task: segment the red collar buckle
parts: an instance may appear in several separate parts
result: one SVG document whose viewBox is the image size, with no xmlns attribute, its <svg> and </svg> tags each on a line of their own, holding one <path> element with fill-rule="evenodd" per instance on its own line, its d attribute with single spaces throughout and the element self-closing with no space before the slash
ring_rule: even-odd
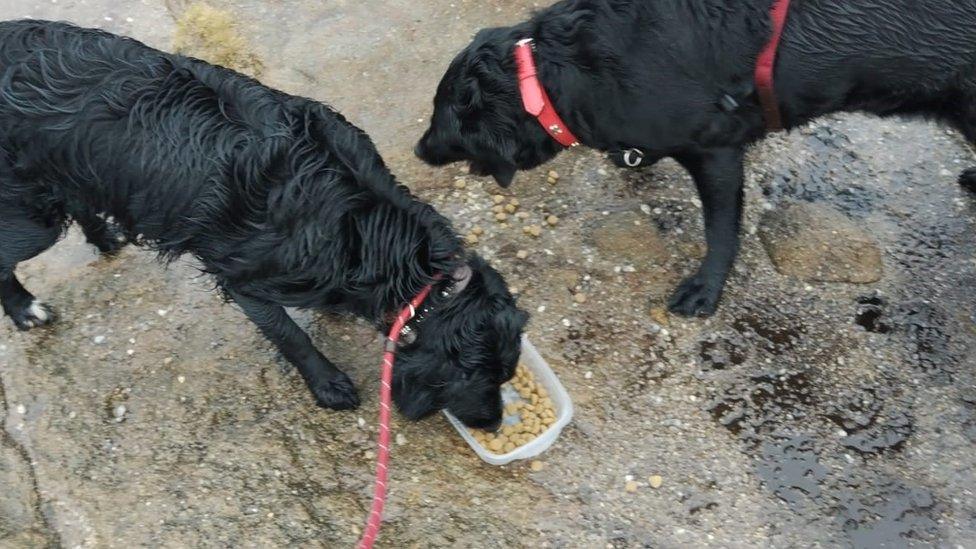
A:
<svg viewBox="0 0 976 549">
<path fill-rule="evenodd" d="M 530 37 L 518 41 L 515 46 L 514 54 L 516 62 L 520 93 L 525 111 L 534 117 L 551 137 L 565 147 L 574 147 L 580 144 L 578 139 L 561 119 L 538 77 L 537 70 L 533 54 L 533 41 Z"/>
</svg>

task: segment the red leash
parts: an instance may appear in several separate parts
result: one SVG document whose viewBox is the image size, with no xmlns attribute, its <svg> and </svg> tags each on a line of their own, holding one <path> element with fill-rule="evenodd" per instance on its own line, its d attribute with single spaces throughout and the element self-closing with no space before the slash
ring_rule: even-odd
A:
<svg viewBox="0 0 976 549">
<path fill-rule="evenodd" d="M 773 31 L 770 40 L 760 53 L 755 70 L 755 80 L 759 97 L 767 127 L 771 131 L 778 131 L 783 129 L 783 125 L 774 86 L 774 67 L 778 49 L 787 17 L 790 0 L 774 0 L 771 10 L 771 18 L 773 26 Z"/>
<path fill-rule="evenodd" d="M 380 399 L 378 449 L 373 500 L 371 509 L 363 535 L 358 544 L 358 549 L 371 549 L 378 535 L 381 525 L 382 513 L 386 498 L 389 456 L 392 379 L 395 352 L 404 326 L 416 315 L 416 311 L 431 292 L 433 283 L 424 287 L 398 315 L 389 331 L 385 345 L 385 349 L 382 364 Z"/>
</svg>

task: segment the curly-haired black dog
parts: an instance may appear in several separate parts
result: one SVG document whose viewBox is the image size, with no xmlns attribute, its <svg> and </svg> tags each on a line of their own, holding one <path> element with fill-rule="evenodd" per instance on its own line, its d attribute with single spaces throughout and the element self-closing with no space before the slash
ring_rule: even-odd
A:
<svg viewBox="0 0 976 549">
<path fill-rule="evenodd" d="M 522 107 L 512 49 L 520 39 L 533 38 L 538 75 L 566 124 L 583 145 L 609 152 L 616 163 L 624 164 L 619 152 L 638 147 L 646 153 L 643 164 L 661 157 L 673 157 L 693 175 L 703 205 L 708 252 L 698 272 L 681 283 L 669 302 L 672 312 L 688 315 L 713 314 L 737 252 L 742 202 L 744 148 L 765 134 L 764 118 L 753 77 L 759 53 L 771 38 L 771 0 L 565 0 L 512 27 L 485 29 L 452 62 L 437 90 L 431 125 L 416 147 L 416 154 L 433 165 L 470 160 L 473 172 L 494 176 L 501 185 L 508 186 L 517 170 L 534 168 L 563 150 Z M 920 115 L 948 122 L 961 130 L 970 141 L 976 141 L 976 0 L 795 0 L 790 8 L 775 67 L 775 90 L 784 125 L 789 128 L 834 111 L 861 111 L 882 115 Z M 976 168 L 963 173 L 960 182 L 976 191 Z"/>
<path fill-rule="evenodd" d="M 398 355 L 393 394 L 404 415 L 416 419 L 445 407 L 470 426 L 490 427 L 501 421 L 500 385 L 512 377 L 519 355 L 521 333 L 528 316 L 518 309 L 502 277 L 479 257 L 466 255 L 448 221 L 396 183 L 367 136 L 321 103 L 275 91 L 237 73 L 196 60 L 160 52 L 128 38 L 51 21 L 0 22 L 0 297 L 5 312 L 23 330 L 51 321 L 52 313 L 21 286 L 14 274 L 15 265 L 51 247 L 72 219 L 79 222 L 90 240 L 107 252 L 118 246 L 102 219 L 112 217 L 130 241 L 147 245 L 169 260 L 186 253 L 195 255 L 221 288 L 299 370 L 321 406 L 338 409 L 354 407 L 359 401 L 351 380 L 315 348 L 307 335 L 288 317 L 283 306 L 350 312 L 385 327 L 390 315 L 441 274 L 445 279 L 424 305 L 429 311 Z"/>
</svg>

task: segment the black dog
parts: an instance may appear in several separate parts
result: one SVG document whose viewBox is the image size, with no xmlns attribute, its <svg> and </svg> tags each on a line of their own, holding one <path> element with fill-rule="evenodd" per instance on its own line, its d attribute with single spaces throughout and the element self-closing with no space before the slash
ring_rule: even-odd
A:
<svg viewBox="0 0 976 549">
<path fill-rule="evenodd" d="M 425 304 L 424 323 L 411 325 L 410 339 L 399 352 L 393 394 L 404 415 L 416 419 L 445 407 L 471 427 L 491 427 L 501 421 L 500 385 L 513 376 L 527 315 L 518 309 L 502 277 L 480 258 L 466 255 L 448 221 L 396 183 L 367 136 L 324 105 L 275 91 L 237 73 L 196 60 L 157 51 L 131 39 L 59 23 L 20 21 L 0 23 L 0 296 L 4 310 L 22 330 L 49 322 L 53 316 L 15 278 L 14 267 L 52 246 L 72 219 L 79 222 L 90 240 L 107 252 L 118 246 L 101 219 L 111 215 L 131 241 L 152 247 L 168 260 L 186 253 L 196 256 L 222 289 L 299 370 L 321 406 L 338 409 L 355 407 L 359 400 L 350 379 L 323 356 L 283 309 L 287 306 L 349 312 L 386 327 L 390 316 L 439 275 L 445 276 Z"/>
<path fill-rule="evenodd" d="M 737 252 L 742 202 L 744 148 L 765 134 L 764 118 L 753 77 L 758 55 L 772 37 L 771 0 L 566 0 L 543 11 L 529 21 L 515 26 L 483 30 L 452 62 L 437 90 L 431 126 L 415 148 L 419 157 L 434 165 L 467 160 L 474 172 L 493 176 L 506 187 L 517 170 L 536 167 L 563 150 L 522 107 L 512 50 L 518 40 L 533 38 L 539 78 L 571 131 L 587 146 L 610 152 L 616 164 L 624 165 L 620 152 L 635 147 L 648 154 L 643 165 L 666 155 L 674 158 L 693 175 L 703 205 L 708 252 L 698 272 L 683 282 L 670 300 L 671 311 L 686 315 L 713 314 Z M 787 129 L 834 111 L 863 111 L 880 115 L 920 115 L 948 122 L 976 142 L 976 0 L 795 0 L 790 8 L 775 67 L 775 93 Z M 959 181 L 976 190 L 976 170 L 967 170 Z"/>
</svg>

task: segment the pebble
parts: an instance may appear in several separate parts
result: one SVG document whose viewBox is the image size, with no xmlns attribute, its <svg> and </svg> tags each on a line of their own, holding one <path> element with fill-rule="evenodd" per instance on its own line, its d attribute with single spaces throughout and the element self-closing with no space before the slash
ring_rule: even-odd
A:
<svg viewBox="0 0 976 549">
<path fill-rule="evenodd" d="M 100 336 L 95 336 L 93 339 L 94 344 L 99 345 L 103 344 L 107 341 L 105 336 L 98 335 Z"/>
<path fill-rule="evenodd" d="M 558 216 L 552 215 L 548 215 L 545 222 L 551 226 L 554 226 L 558 224 L 559 220 Z"/>
<path fill-rule="evenodd" d="M 397 445 L 401 446 L 406 445 L 407 441 L 406 437 L 402 434 L 398 433 L 395 438 L 395 441 Z"/>
<path fill-rule="evenodd" d="M 19 404 L 16 408 L 16 412 L 20 415 L 22 415 L 26 414 L 26 408 L 23 404 Z"/>
<path fill-rule="evenodd" d="M 639 486 L 638 482 L 631 480 L 632 481 L 627 481 L 625 485 L 625 490 L 630 493 L 633 493 L 637 491 Z"/>
<path fill-rule="evenodd" d="M 186 379 L 185 376 L 181 375 L 180 374 L 177 378 L 178 383 L 182 384 L 185 383 Z"/>
<path fill-rule="evenodd" d="M 649 484 L 652 488 L 656 489 L 661 487 L 663 483 L 663 478 L 659 475 L 651 475 L 648 479 Z"/>
<path fill-rule="evenodd" d="M 525 249 L 521 249 L 516 252 L 516 257 L 521 260 L 523 260 L 527 258 L 529 254 L 528 251 L 524 250 Z"/>
<path fill-rule="evenodd" d="M 127 408 L 123 405 L 119 404 L 121 405 L 116 406 L 113 411 L 113 415 L 117 422 L 119 422 L 123 420 L 127 412 Z"/>
<path fill-rule="evenodd" d="M 544 470 L 543 469 L 545 465 L 542 461 L 537 460 L 533 460 L 530 465 L 530 469 L 535 472 L 540 472 L 538 471 Z"/>
<path fill-rule="evenodd" d="M 466 184 L 465 180 L 461 179 L 454 182 L 454 188 L 459 190 L 464 189 L 466 188 Z"/>
<path fill-rule="evenodd" d="M 162 360 L 164 365 L 168 365 L 172 363 L 174 359 L 172 358 L 174 357 L 168 357 Z"/>
<path fill-rule="evenodd" d="M 669 321 L 667 312 L 664 308 L 660 307 L 655 307 L 650 310 L 650 316 L 653 321 L 660 326 L 665 326 L 669 324 Z"/>
<path fill-rule="evenodd" d="M 587 371 L 586 373 L 585 371 L 584 378 L 587 379 L 591 379 L 593 375 L 592 371 Z"/>
<path fill-rule="evenodd" d="M 157 312 L 158 316 L 163 317 L 164 317 L 168 314 L 168 310 L 162 309 L 158 309 Z"/>
<path fill-rule="evenodd" d="M 574 301 L 579 304 L 583 304 L 587 301 L 587 297 L 586 294 L 582 293 L 576 293 L 574 296 Z"/>
</svg>

